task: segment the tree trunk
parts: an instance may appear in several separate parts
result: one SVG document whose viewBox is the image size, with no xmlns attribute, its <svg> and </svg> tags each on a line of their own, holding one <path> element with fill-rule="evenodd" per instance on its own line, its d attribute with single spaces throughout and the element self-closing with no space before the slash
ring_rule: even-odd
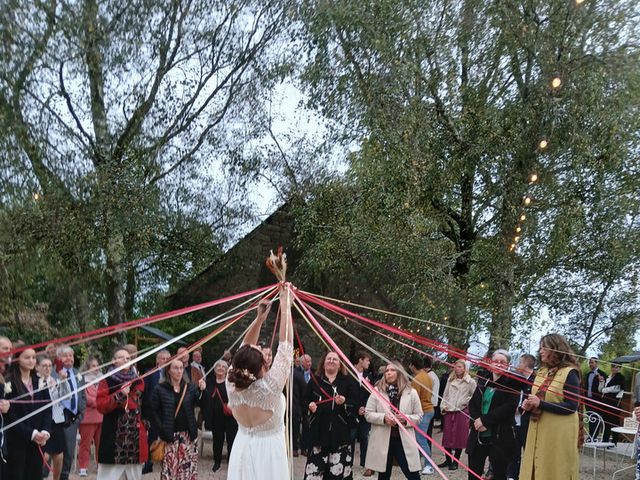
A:
<svg viewBox="0 0 640 480">
<path fill-rule="evenodd" d="M 125 295 L 125 314 L 126 318 L 131 319 L 133 318 L 134 314 L 135 298 L 137 289 L 136 278 L 136 273 L 135 266 L 129 262 L 127 268 L 127 275 Z"/>
<path fill-rule="evenodd" d="M 116 325 L 124 322 L 126 317 L 125 310 L 125 248 L 122 234 L 118 232 L 113 232 L 109 234 L 105 248 L 106 258 L 106 286 L 108 317 L 109 325 Z"/>
</svg>

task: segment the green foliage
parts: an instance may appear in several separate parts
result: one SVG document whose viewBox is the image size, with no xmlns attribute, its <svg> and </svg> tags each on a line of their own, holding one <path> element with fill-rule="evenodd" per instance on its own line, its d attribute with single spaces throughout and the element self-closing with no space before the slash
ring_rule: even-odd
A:
<svg viewBox="0 0 640 480">
<path fill-rule="evenodd" d="M 49 305 L 47 317 L 57 332 L 84 330 L 154 312 L 162 306 L 162 295 L 196 274 L 220 254 L 233 229 L 250 219 L 250 204 L 245 195 L 246 178 L 234 174 L 232 164 L 250 149 L 246 146 L 266 132 L 260 126 L 267 113 L 264 107 L 265 93 L 287 74 L 287 56 L 278 49 L 280 34 L 287 24 L 288 1 L 137 1 L 85 0 L 75 3 L 10 1 L 0 11 L 3 40 L 0 47 L 0 218 L 4 220 L 0 226 L 0 319 L 7 321 L 43 302 Z"/>
<path fill-rule="evenodd" d="M 473 334 L 489 330 L 492 346 L 508 344 L 516 322 L 533 327 L 540 308 L 552 308 L 555 321 L 562 315 L 572 336 L 581 331 L 583 350 L 611 332 L 606 320 L 637 309 L 637 299 L 623 308 L 623 297 L 634 289 L 639 253 L 630 245 L 638 236 L 638 135 L 638 14 L 633 1 L 575 2 L 552 0 L 520 3 L 469 0 L 462 2 L 371 1 L 349 0 L 330 2 L 308 0 L 299 10 L 310 52 L 303 78 L 310 94 L 310 104 L 341 125 L 338 135 L 360 148 L 352 155 L 345 180 L 320 188 L 299 211 L 300 241 L 309 255 L 304 264 L 310 274 L 352 265 L 387 291 L 399 309 L 434 320 L 444 319 L 467 333 L 445 333 L 452 343 L 465 347 Z M 610 282 L 604 317 L 595 300 Z M 594 317 L 601 335 L 575 319 Z M 526 193 L 534 199 L 526 210 L 521 201 Z M 563 84 L 554 90 L 549 83 L 557 75 Z M 520 240 L 517 251 L 509 252 L 516 235 Z M 529 185 L 530 173 L 537 173 L 539 181 Z M 546 139 L 549 147 L 540 148 L 539 140 Z"/>
</svg>

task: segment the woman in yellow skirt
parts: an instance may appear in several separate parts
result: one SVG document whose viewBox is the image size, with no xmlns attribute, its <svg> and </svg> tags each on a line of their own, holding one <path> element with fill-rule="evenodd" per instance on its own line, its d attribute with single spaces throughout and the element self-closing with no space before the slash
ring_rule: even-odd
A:
<svg viewBox="0 0 640 480">
<path fill-rule="evenodd" d="M 578 443 L 579 433 L 578 398 L 580 386 L 580 371 L 573 353 L 565 338 L 558 334 L 548 334 L 541 339 L 539 352 L 541 367 L 536 376 L 532 392 L 523 403 L 522 408 L 532 413 L 519 478 L 523 480 L 577 480 L 579 476 L 579 454 Z"/>
</svg>

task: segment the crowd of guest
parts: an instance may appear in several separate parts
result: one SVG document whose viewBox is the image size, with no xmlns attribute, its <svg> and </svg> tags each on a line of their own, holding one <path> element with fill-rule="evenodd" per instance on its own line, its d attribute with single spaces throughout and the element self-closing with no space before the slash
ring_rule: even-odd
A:
<svg viewBox="0 0 640 480">
<path fill-rule="evenodd" d="M 351 373 L 338 351 L 326 351 L 314 369 L 311 355 L 298 355 L 292 373 L 291 426 L 294 457 L 305 455 L 304 480 L 350 479 L 358 465 L 364 475 L 388 479 L 395 464 L 409 480 L 433 474 L 435 469 L 468 469 L 470 480 L 478 475 L 497 480 L 578 479 L 580 443 L 585 438 L 618 441 L 611 428 L 619 423 L 621 399 L 627 386 L 619 365 L 612 364 L 609 375 L 598 367 L 598 358 L 590 358 L 585 375 L 564 336 L 550 333 L 541 339 L 538 358 L 527 353 L 512 361 L 508 350 L 491 351 L 478 371 L 471 371 L 465 359 L 455 360 L 441 377 L 432 370 L 432 357 L 413 355 L 404 362 L 386 361 L 375 371 L 369 352 L 357 351 L 351 360 L 355 368 Z M 222 468 L 224 446 L 229 457 L 239 427 L 229 406 L 226 384 L 230 351 L 207 370 L 201 350 L 157 351 L 154 366 L 144 375 L 137 370 L 135 345 L 118 346 L 107 363 L 89 354 L 78 371 L 74 349 L 66 345 L 49 346 L 41 353 L 0 336 L 0 410 L 4 426 L 19 421 L 1 435 L 2 457 L 1 480 L 68 479 L 77 458 L 78 475 L 85 477 L 96 464 L 98 480 L 139 479 L 154 468 L 152 453 L 162 447 L 160 470 L 162 480 L 195 480 L 198 472 L 198 435 L 201 428 L 212 432 L 213 472 Z M 440 418 L 444 461 L 436 465 L 431 442 L 434 418 Z M 604 421 L 587 423 L 586 430 L 579 415 L 580 398 L 585 407 L 599 412 Z M 273 358 L 270 346 L 263 344 L 260 349 L 267 371 Z M 634 415 L 640 417 L 639 399 Z"/>
</svg>

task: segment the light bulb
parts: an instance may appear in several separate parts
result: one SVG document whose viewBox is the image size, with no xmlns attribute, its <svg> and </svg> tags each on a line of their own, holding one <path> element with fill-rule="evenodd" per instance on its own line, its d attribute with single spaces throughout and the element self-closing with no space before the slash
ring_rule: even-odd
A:
<svg viewBox="0 0 640 480">
<path fill-rule="evenodd" d="M 520 226 L 517 226 L 516 229 L 516 233 L 520 233 L 522 229 Z"/>
<path fill-rule="evenodd" d="M 516 243 L 520 240 L 520 236 L 515 236 L 514 239 L 514 243 Z"/>
<path fill-rule="evenodd" d="M 548 145 L 548 141 L 546 139 L 542 139 L 541 141 L 540 139 L 539 146 L 540 150 L 542 150 L 546 149 Z"/>
<path fill-rule="evenodd" d="M 531 197 L 527 196 L 525 196 L 523 200 L 524 204 L 527 206 L 529 206 L 531 203 Z"/>
<path fill-rule="evenodd" d="M 538 175 L 536 173 L 532 173 L 530 176 L 530 183 L 533 183 L 537 181 L 538 179 Z"/>
<path fill-rule="evenodd" d="M 520 221 L 524 221 L 526 220 L 526 216 L 523 212 L 523 214 L 521 214 L 520 219 Z"/>
<path fill-rule="evenodd" d="M 562 81 L 560 77 L 554 77 L 551 82 L 551 86 L 555 89 L 559 88 L 562 84 Z"/>
</svg>

